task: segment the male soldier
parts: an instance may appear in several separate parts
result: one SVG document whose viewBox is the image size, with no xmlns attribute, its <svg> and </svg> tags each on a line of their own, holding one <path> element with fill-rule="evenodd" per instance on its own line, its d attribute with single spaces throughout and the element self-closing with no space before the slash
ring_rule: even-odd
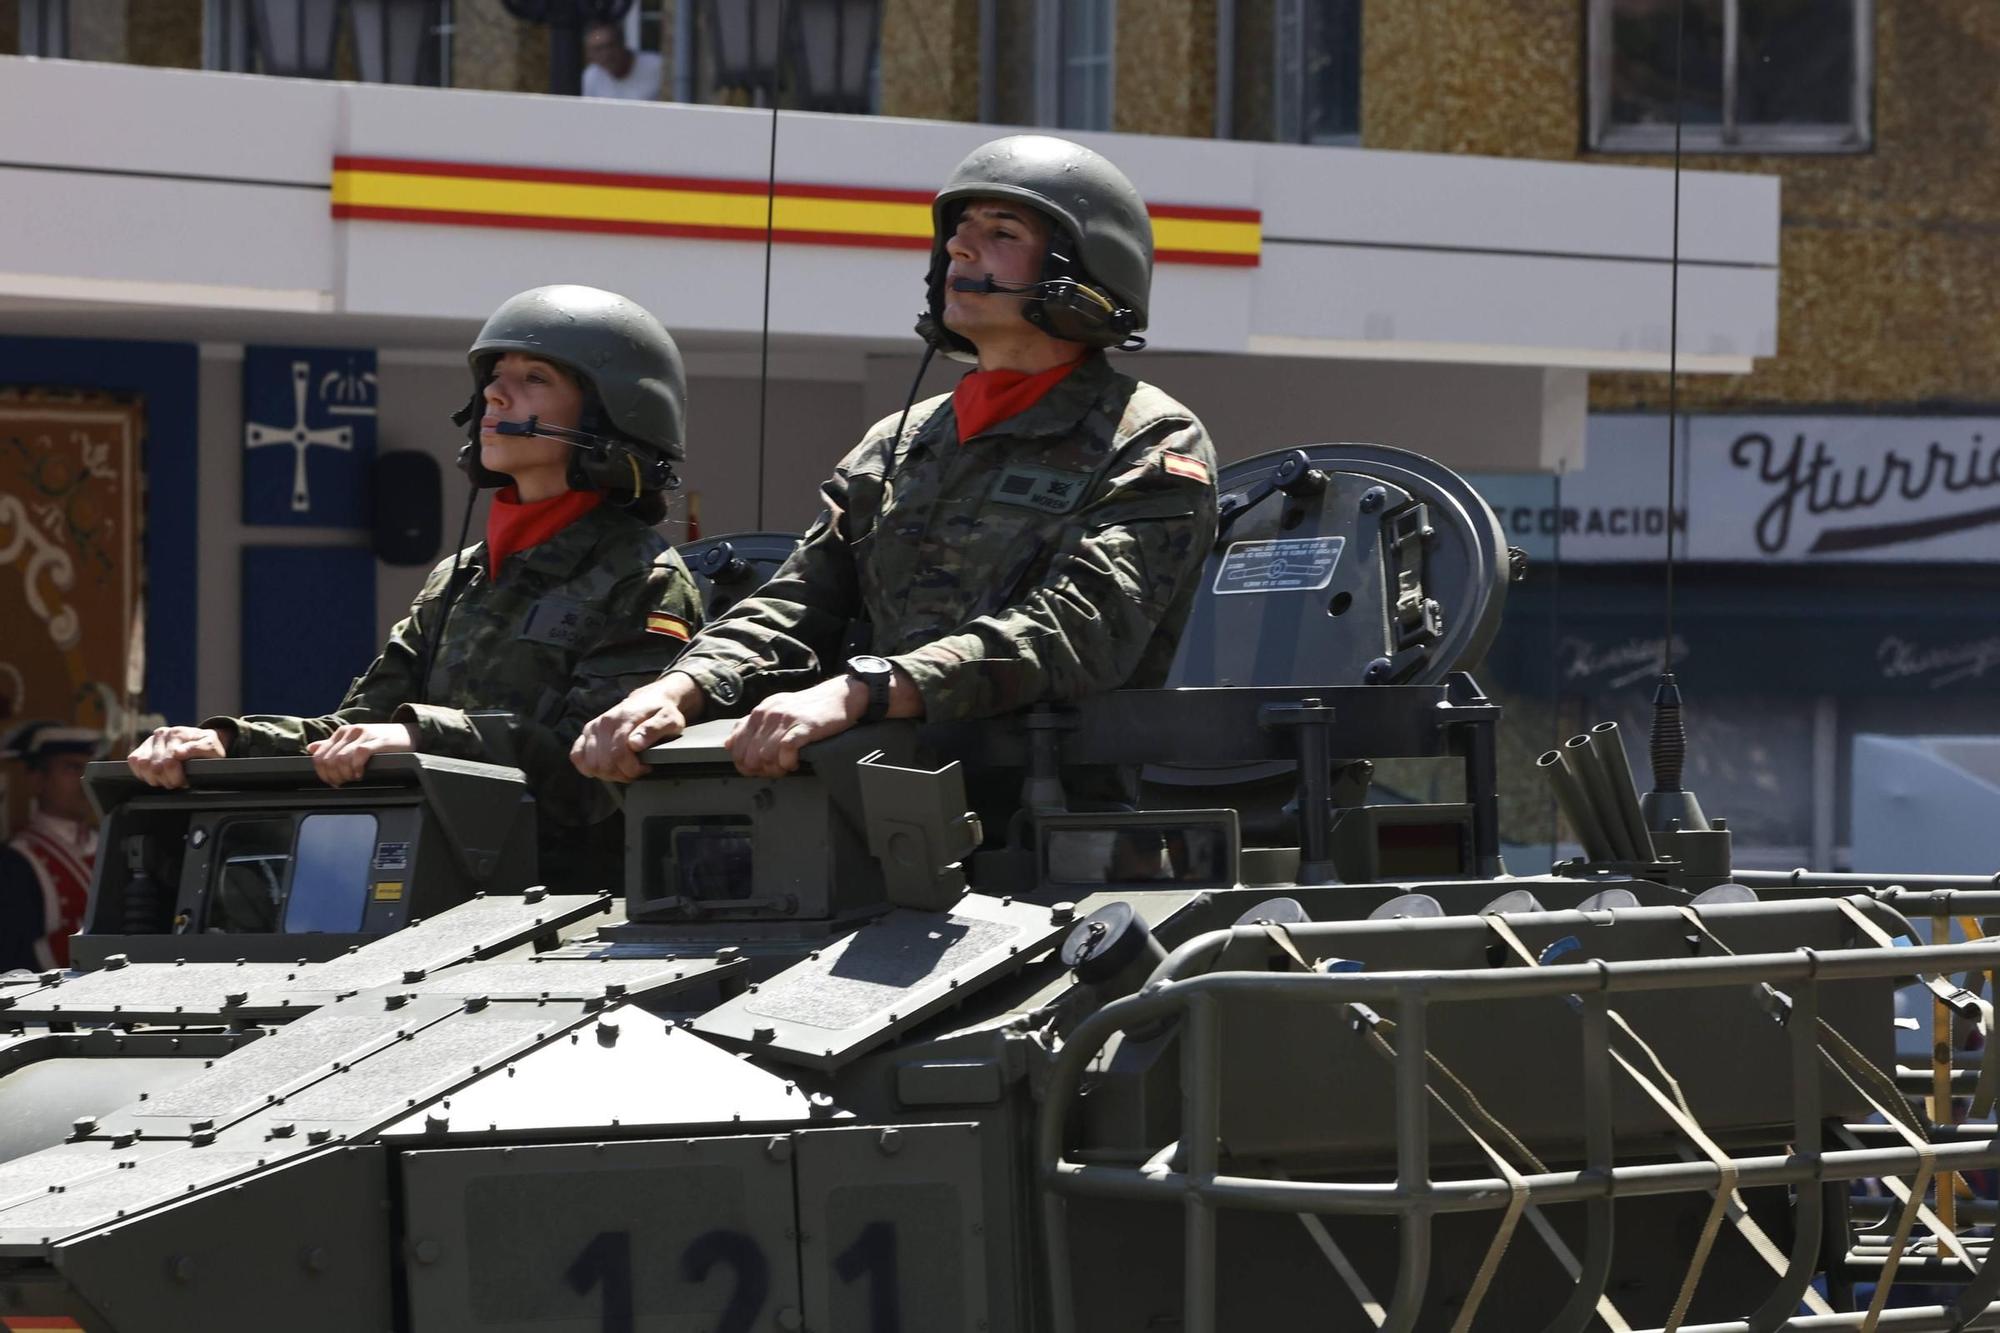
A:
<svg viewBox="0 0 2000 1333">
<path fill-rule="evenodd" d="M 1217 527 L 1212 448 L 1198 419 L 1162 392 L 1113 370 L 1102 353 L 1146 327 L 1152 235 L 1144 203 L 1125 176 L 1095 152 L 1060 139 L 1024 134 L 987 143 L 963 161 L 936 197 L 928 311 L 918 330 L 935 348 L 978 365 L 953 391 L 879 422 L 821 488 L 824 509 L 773 580 L 699 635 L 672 669 L 585 727 L 571 753 L 582 773 L 627 781 L 645 771 L 637 754 L 707 713 L 749 709 L 726 743 L 740 772 L 770 778 L 796 769 L 800 747 L 877 718 L 971 719 L 1117 688 L 1162 683 Z M 868 624 L 872 652 L 841 661 L 852 621 Z"/>
<path fill-rule="evenodd" d="M 68 966 L 69 937 L 83 926 L 98 840 L 83 780 L 84 766 L 96 755 L 104 738 L 97 732 L 46 721 L 30 721 L 16 728 L 0 745 L 0 758 L 18 759 L 26 768 L 32 803 L 27 823 L 0 851 L 0 973 L 19 968 L 41 970 Z"/>
</svg>

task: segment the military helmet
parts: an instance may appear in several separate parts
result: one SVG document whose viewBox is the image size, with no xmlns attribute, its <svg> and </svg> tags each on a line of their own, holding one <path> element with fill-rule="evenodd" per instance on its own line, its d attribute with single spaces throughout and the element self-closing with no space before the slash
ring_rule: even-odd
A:
<svg viewBox="0 0 2000 1333">
<path fill-rule="evenodd" d="M 584 423 L 585 430 L 608 429 L 670 461 L 684 460 L 686 386 L 682 359 L 673 338 L 654 316 L 631 300 L 611 292 L 582 285 L 554 285 L 532 288 L 506 300 L 487 320 L 467 353 L 476 392 L 483 389 L 500 354 L 516 351 L 558 364 L 578 376 L 604 420 Z"/>
<path fill-rule="evenodd" d="M 918 332 L 940 349 L 960 357 L 974 353 L 971 343 L 943 326 L 943 287 L 949 259 L 946 247 L 964 204 L 976 198 L 1012 198 L 1028 203 L 1049 218 L 1056 231 L 1044 269 L 1044 296 L 1024 303 L 1026 317 L 1055 336 L 1102 347 L 1118 345 L 1147 326 L 1153 254 L 1152 228 L 1144 200 L 1126 176 L 1103 156 L 1081 145 L 1052 136 L 1025 134 L 1003 137 L 980 146 L 961 162 L 934 199 L 932 260 L 928 277 L 928 310 Z"/>
</svg>

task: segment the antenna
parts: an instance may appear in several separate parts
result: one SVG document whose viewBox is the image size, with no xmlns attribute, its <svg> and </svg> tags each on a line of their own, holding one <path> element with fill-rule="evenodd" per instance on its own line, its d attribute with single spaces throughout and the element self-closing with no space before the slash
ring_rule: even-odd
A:
<svg viewBox="0 0 2000 1333">
<path fill-rule="evenodd" d="M 760 356 L 756 486 L 756 528 L 761 531 L 765 524 L 766 451 L 769 379 L 770 317 L 774 231 L 777 140 L 781 81 L 775 70 L 771 86 L 766 215 Z M 782 69 L 784 61 L 787 0 L 778 0 L 777 14 L 778 44 L 778 70 Z"/>
<path fill-rule="evenodd" d="M 1672 242 L 1670 264 L 1669 409 L 1668 421 L 1665 604 L 1660 673 L 1654 696 L 1649 749 L 1654 780 L 1653 789 L 1641 800 L 1643 817 L 1649 830 L 1665 833 L 1675 828 L 1691 831 L 1708 830 L 1709 824 L 1693 794 L 1682 788 L 1687 739 L 1681 708 L 1682 702 L 1673 667 L 1676 556 L 1674 540 L 1679 431 L 1677 389 L 1678 320 L 1678 276 L 1680 252 L 1681 178 L 1683 111 L 1683 71 L 1686 0 L 1676 0 Z"/>
</svg>

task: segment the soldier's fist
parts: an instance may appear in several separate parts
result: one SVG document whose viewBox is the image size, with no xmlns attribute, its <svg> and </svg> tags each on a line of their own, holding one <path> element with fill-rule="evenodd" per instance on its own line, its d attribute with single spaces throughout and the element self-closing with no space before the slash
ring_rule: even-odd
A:
<svg viewBox="0 0 2000 1333">
<path fill-rule="evenodd" d="M 639 688 L 585 726 L 571 748 L 572 765 L 584 776 L 627 783 L 643 775 L 648 768 L 637 756 L 654 745 L 675 738 L 700 715 L 704 696 L 691 677 L 673 673 Z"/>
<path fill-rule="evenodd" d="M 339 786 L 362 777 L 369 759 L 376 754 L 414 751 L 417 747 L 413 728 L 401 723 L 344 724 L 326 738 L 308 744 L 307 753 L 312 757 L 316 774 L 329 785 Z"/>
<path fill-rule="evenodd" d="M 158 727 L 128 755 L 128 767 L 136 777 L 154 787 L 181 788 L 187 785 L 183 764 L 192 759 L 227 757 L 227 746 L 223 737 L 214 730 L 188 726 Z"/>
</svg>

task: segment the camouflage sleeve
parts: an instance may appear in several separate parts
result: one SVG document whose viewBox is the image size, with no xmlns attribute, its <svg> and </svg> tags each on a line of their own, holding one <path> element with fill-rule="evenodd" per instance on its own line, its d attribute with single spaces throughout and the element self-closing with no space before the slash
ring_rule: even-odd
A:
<svg viewBox="0 0 2000 1333">
<path fill-rule="evenodd" d="M 235 735 L 228 748 L 232 757 L 253 757 L 303 755 L 311 742 L 325 738 L 344 724 L 389 722 L 398 708 L 416 694 L 416 683 L 424 665 L 431 627 L 454 563 L 448 558 L 432 571 L 406 617 L 394 626 L 380 655 L 351 686 L 335 713 L 312 718 L 280 715 L 219 716 L 203 720 L 202 726 L 213 729 L 233 728 Z"/>
<path fill-rule="evenodd" d="M 844 464 L 821 488 L 823 508 L 798 548 L 763 587 L 731 608 L 722 618 L 705 627 L 673 669 L 693 677 L 717 714 L 746 710 L 768 695 L 813 684 L 838 657 L 851 619 L 857 614 L 861 599 L 849 533 L 849 486 Z"/>
<path fill-rule="evenodd" d="M 923 697 L 927 719 L 941 721 L 988 717 L 1040 702 L 1063 702 L 1119 687 L 1133 674 L 1156 631 L 1174 607 L 1184 603 L 1214 541 L 1217 518 L 1214 453 L 1200 422 L 1178 417 L 1129 442 L 1103 493 L 1078 512 L 1044 578 L 1009 605 L 970 621 L 952 633 L 891 660 L 909 676 Z"/>
<path fill-rule="evenodd" d="M 512 713 L 479 714 L 436 705 L 401 702 L 390 719 L 415 727 L 420 751 L 522 768 L 544 818 L 572 826 L 589 825 L 611 813 L 611 801 L 602 783 L 580 776 L 569 762 L 569 748 L 585 724 L 664 672 L 699 627 L 702 614 L 698 589 L 678 552 L 668 548 L 643 573 L 618 581 L 606 598 L 604 630 L 577 658 L 559 703 L 537 720 Z"/>
</svg>

